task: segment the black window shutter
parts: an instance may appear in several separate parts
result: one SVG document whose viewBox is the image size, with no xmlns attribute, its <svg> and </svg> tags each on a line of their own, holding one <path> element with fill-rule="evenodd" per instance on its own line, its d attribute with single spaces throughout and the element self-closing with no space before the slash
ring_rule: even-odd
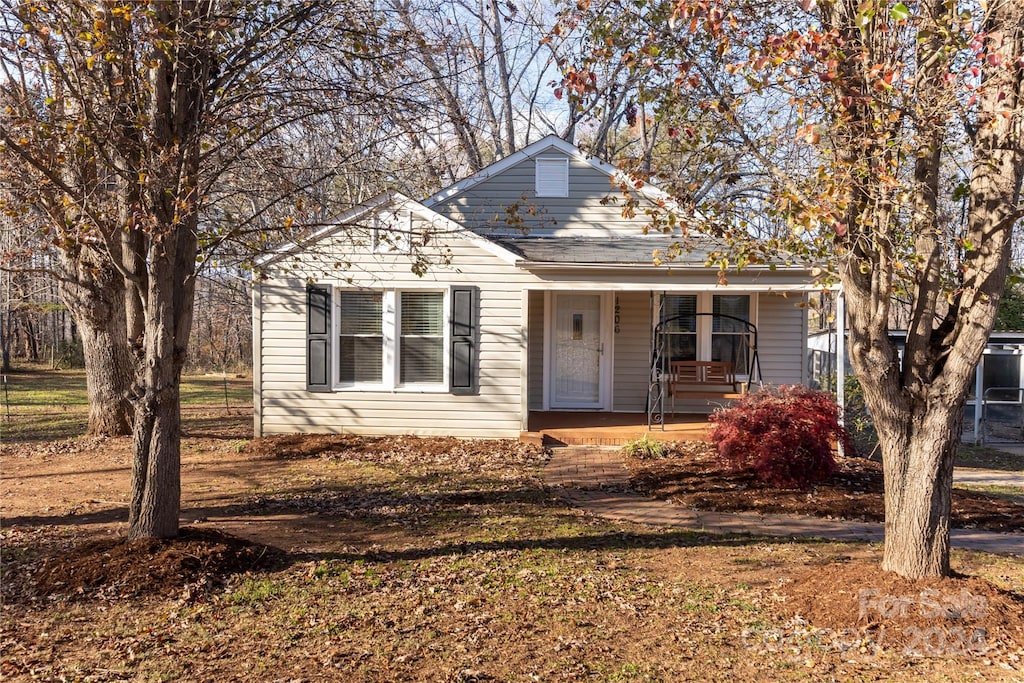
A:
<svg viewBox="0 0 1024 683">
<path fill-rule="evenodd" d="M 320 285 L 309 285 L 307 289 L 307 390 L 313 392 L 326 392 L 331 390 L 331 291 L 329 287 Z"/>
<path fill-rule="evenodd" d="M 451 311 L 451 372 L 450 391 L 454 394 L 477 394 L 479 389 L 479 288 L 470 286 L 456 286 L 451 289 L 452 300 Z"/>
</svg>

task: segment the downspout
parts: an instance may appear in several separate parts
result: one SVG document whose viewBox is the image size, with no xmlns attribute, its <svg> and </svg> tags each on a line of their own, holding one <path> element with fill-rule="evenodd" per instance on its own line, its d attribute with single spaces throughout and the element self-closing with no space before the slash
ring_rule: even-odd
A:
<svg viewBox="0 0 1024 683">
<path fill-rule="evenodd" d="M 262 281 L 257 279 L 254 273 L 252 291 L 252 328 L 253 388 L 254 394 L 253 399 L 254 437 L 259 438 L 263 437 L 262 409 Z"/>
</svg>

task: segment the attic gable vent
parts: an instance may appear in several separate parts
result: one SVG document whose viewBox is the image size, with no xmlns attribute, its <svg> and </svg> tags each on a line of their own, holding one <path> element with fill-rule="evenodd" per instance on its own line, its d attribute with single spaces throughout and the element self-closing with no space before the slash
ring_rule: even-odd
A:
<svg viewBox="0 0 1024 683">
<path fill-rule="evenodd" d="M 568 158 L 562 157 L 538 157 L 536 161 L 536 197 L 567 197 L 569 188 L 568 167 Z"/>
</svg>

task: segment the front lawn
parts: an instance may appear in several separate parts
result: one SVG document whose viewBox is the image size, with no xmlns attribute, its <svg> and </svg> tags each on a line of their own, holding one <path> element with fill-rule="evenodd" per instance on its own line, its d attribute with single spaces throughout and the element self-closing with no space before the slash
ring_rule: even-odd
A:
<svg viewBox="0 0 1024 683">
<path fill-rule="evenodd" d="M 482 681 L 873 680 L 1003 680 L 1024 674 L 1024 562 L 1020 558 L 955 551 L 954 566 L 969 577 L 915 584 L 878 572 L 878 546 L 738 536 L 722 537 L 675 529 L 605 521 L 582 514 L 555 499 L 542 483 L 543 452 L 510 442 L 324 437 L 278 437 L 249 442 L 247 417 L 221 418 L 216 432 L 189 423 L 183 449 L 183 521 L 188 529 L 181 541 L 128 547 L 117 541 L 125 531 L 129 439 L 85 439 L 0 445 L 6 475 L 0 482 L 3 545 L 0 674 L 7 680 Z M 954 614 L 930 609 L 957 600 L 965 608 Z"/>
</svg>

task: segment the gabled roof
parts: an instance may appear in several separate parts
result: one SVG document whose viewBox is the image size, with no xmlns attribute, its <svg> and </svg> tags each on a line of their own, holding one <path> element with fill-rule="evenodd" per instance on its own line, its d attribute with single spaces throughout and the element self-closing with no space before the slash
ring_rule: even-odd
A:
<svg viewBox="0 0 1024 683">
<path fill-rule="evenodd" d="M 636 189 L 637 180 L 629 176 L 617 167 L 585 154 L 577 147 L 553 134 L 549 135 L 486 167 L 477 173 L 437 192 L 423 200 L 423 206 L 431 207 L 466 192 L 480 183 L 495 177 L 524 161 L 534 158 L 554 149 L 607 175 L 617 183 L 625 183 Z M 671 209 L 677 206 L 675 199 L 666 192 L 649 183 L 643 183 L 636 191 L 642 196 L 657 205 Z"/>
<path fill-rule="evenodd" d="M 362 219 L 390 207 L 413 212 L 431 222 L 442 224 L 447 232 L 453 233 L 508 263 L 513 264 L 520 259 L 517 255 L 496 242 L 486 239 L 419 202 L 396 191 L 378 195 L 332 219 L 328 225 L 297 240 L 282 245 L 268 254 L 256 260 L 256 266 L 261 267 L 268 266 L 294 253 L 343 230 Z"/>
</svg>

